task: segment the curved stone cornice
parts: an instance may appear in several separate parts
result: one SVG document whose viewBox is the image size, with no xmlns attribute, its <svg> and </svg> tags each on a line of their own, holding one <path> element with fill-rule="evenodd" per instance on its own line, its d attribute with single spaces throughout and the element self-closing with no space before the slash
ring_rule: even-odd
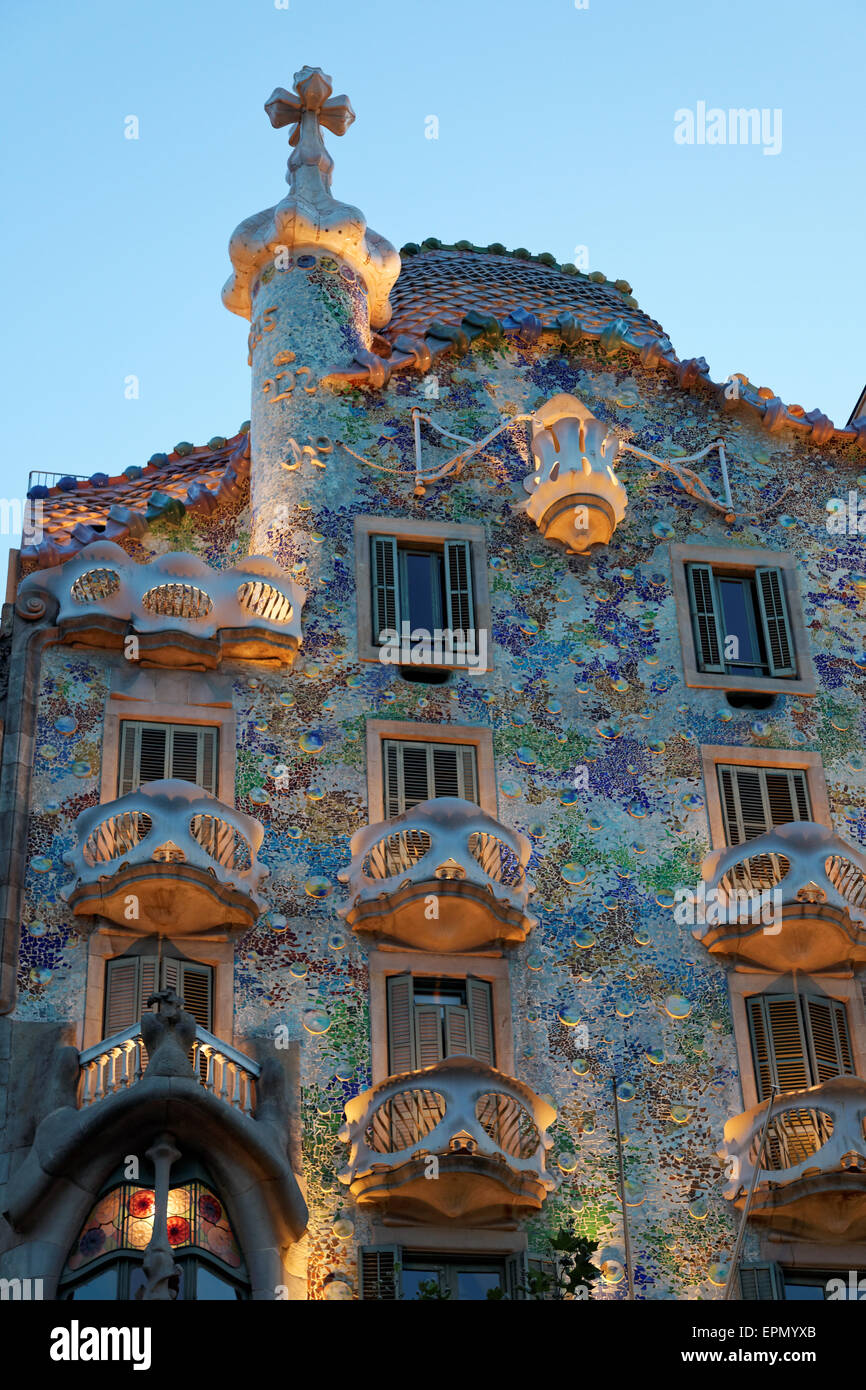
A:
<svg viewBox="0 0 866 1390">
<path fill-rule="evenodd" d="M 401 261 L 397 250 L 384 238 L 369 229 L 360 209 L 333 199 L 330 188 L 333 163 L 322 141 L 321 126 L 341 136 L 354 120 L 354 112 L 346 96 L 332 97 L 331 79 L 318 68 L 303 67 L 294 77 L 294 94 L 278 87 L 264 106 L 273 127 L 293 126 L 287 177 L 291 193 L 279 203 L 242 221 L 231 236 L 229 252 L 234 271 L 223 290 L 222 299 L 228 309 L 242 317 L 250 319 L 252 286 L 258 274 L 282 251 L 293 253 L 307 248 L 328 251 L 359 274 L 367 290 L 371 324 L 381 328 L 391 319 L 390 291 L 400 272 Z"/>
</svg>

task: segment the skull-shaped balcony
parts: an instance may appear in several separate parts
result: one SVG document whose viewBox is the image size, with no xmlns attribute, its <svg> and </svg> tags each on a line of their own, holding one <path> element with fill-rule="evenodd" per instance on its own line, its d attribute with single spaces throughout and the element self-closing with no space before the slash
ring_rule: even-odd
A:
<svg viewBox="0 0 866 1390">
<path fill-rule="evenodd" d="M 90 544 L 59 568 L 30 574 L 19 585 L 17 610 L 24 618 L 37 619 L 56 603 L 60 641 L 70 645 L 122 650 L 127 657 L 148 666 L 213 669 L 225 658 L 263 661 L 291 666 L 301 642 L 301 615 L 305 594 L 271 559 L 256 556 L 224 571 L 213 570 L 193 553 L 164 554 L 145 565 L 134 562 L 116 543 L 103 541 Z"/>
<path fill-rule="evenodd" d="M 713 953 L 734 963 L 782 971 L 795 969 L 807 973 L 836 969 L 852 970 L 866 961 L 866 857 L 824 825 L 803 821 L 784 824 L 733 848 L 714 851 L 705 859 L 702 872 L 706 888 L 706 920 L 693 934 Z"/>
<path fill-rule="evenodd" d="M 730 1120 L 725 1128 L 725 1143 L 718 1155 L 728 1164 L 730 1181 L 724 1195 L 742 1210 L 753 1180 L 766 1124 L 766 1138 L 749 1211 L 750 1219 L 780 1236 L 836 1244 L 864 1241 L 866 1231 L 866 1081 L 856 1076 L 839 1076 L 802 1091 L 781 1094 Z"/>
<path fill-rule="evenodd" d="M 533 887 L 525 875 L 532 847 L 526 837 L 500 824 L 474 803 L 455 797 L 428 799 L 390 821 L 360 828 L 351 838 L 352 863 L 338 875 L 349 888 L 349 902 L 339 913 L 356 932 L 417 949 L 442 952 L 475 950 L 484 947 L 524 941 L 535 921 L 526 910 Z"/>
<path fill-rule="evenodd" d="M 145 783 L 140 789 L 111 802 L 85 809 L 76 820 L 77 844 L 63 859 L 73 872 L 73 882 L 63 891 L 73 912 L 80 916 L 97 915 L 144 934 L 172 931 L 192 935 L 221 928 L 238 935 L 253 925 L 263 907 L 257 891 L 268 870 L 255 859 L 264 835 L 260 823 L 221 802 L 193 784 L 176 778 Z"/>
<path fill-rule="evenodd" d="M 340 1178 L 360 1205 L 374 1206 L 392 1222 L 447 1222 L 513 1226 L 522 1217 L 539 1210 L 556 1181 L 546 1172 L 545 1155 L 553 1140 L 546 1134 L 557 1112 L 526 1085 L 469 1056 L 453 1056 L 438 1064 L 387 1079 L 381 1084 L 354 1097 L 345 1106 L 346 1123 L 339 1136 L 350 1145 L 349 1163 Z"/>
</svg>

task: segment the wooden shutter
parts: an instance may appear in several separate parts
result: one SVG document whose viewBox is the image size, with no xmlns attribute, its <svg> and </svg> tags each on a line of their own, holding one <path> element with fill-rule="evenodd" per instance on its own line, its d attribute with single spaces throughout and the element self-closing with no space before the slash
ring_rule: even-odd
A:
<svg viewBox="0 0 866 1390">
<path fill-rule="evenodd" d="M 842 1001 L 805 994 L 802 999 L 809 1041 L 814 1084 L 819 1084 L 834 1077 L 855 1074 L 845 1005 Z"/>
<path fill-rule="evenodd" d="M 461 632 L 468 634 L 475 626 L 471 571 L 471 553 L 468 541 L 446 541 L 444 546 L 447 625 L 452 632 Z"/>
<path fill-rule="evenodd" d="M 777 568 L 756 568 L 755 573 L 755 583 L 757 592 L 759 615 L 762 626 L 771 676 L 778 677 L 792 677 L 796 675 L 796 666 L 794 658 L 794 645 L 786 597 L 783 571 Z"/>
<path fill-rule="evenodd" d="M 383 755 L 385 794 L 385 815 L 389 819 L 433 797 L 454 796 L 477 802 L 478 798 L 476 758 L 476 748 L 469 744 L 439 744 L 432 742 L 413 742 L 406 740 L 383 740 Z"/>
<path fill-rule="evenodd" d="M 140 1016 L 140 958 L 131 956 L 111 959 L 106 962 L 104 1020 L 104 1036 L 109 1037 L 134 1025 Z"/>
<path fill-rule="evenodd" d="M 104 1017 L 104 1036 L 109 1037 L 138 1023 L 146 1007 L 146 1001 L 156 990 L 156 977 L 157 959 L 156 955 L 127 955 L 106 961 Z"/>
<path fill-rule="evenodd" d="M 741 1300 L 754 1301 L 784 1300 L 784 1287 L 780 1267 L 774 1263 L 747 1262 L 740 1265 L 738 1273 Z"/>
<path fill-rule="evenodd" d="M 473 1055 L 471 1039 L 471 1028 L 470 1013 L 468 1008 L 449 1004 L 445 1009 L 445 1056 L 466 1055 Z"/>
<path fill-rule="evenodd" d="M 381 643 L 384 629 L 399 632 L 398 614 L 399 610 L 397 568 L 397 543 L 394 537 L 373 535 L 371 539 L 372 593 L 373 625 L 372 639 L 374 644 Z"/>
<path fill-rule="evenodd" d="M 213 795 L 217 794 L 218 770 L 217 760 L 218 744 L 218 729 L 212 726 L 178 725 L 125 721 L 121 725 L 121 741 L 119 785 L 119 795 L 124 795 L 149 782 L 173 777 L 195 783 Z"/>
<path fill-rule="evenodd" d="M 415 1049 L 415 1033 L 413 1003 L 412 973 L 406 973 L 387 977 L 387 999 L 389 1054 L 389 1070 L 391 1075 L 416 1070 Z"/>
<path fill-rule="evenodd" d="M 418 1068 L 433 1065 L 442 1059 L 442 1028 L 439 1004 L 414 1004 L 415 1057 Z"/>
<path fill-rule="evenodd" d="M 491 1066 L 495 1064 L 495 1054 L 492 1003 L 492 992 L 490 983 L 472 976 L 467 976 L 466 984 L 470 1025 L 471 1056 Z"/>
<path fill-rule="evenodd" d="M 808 1046 L 798 997 L 792 994 L 751 995 L 747 1001 L 757 1088 L 760 1102 L 769 1098 L 772 1088 L 778 1093 L 792 1092 L 811 1086 Z"/>
<path fill-rule="evenodd" d="M 527 1273 L 528 1267 L 526 1252 L 520 1252 L 508 1257 L 505 1262 L 506 1286 L 505 1292 L 509 1300 L 523 1300 L 526 1296 Z"/>
<path fill-rule="evenodd" d="M 776 826 L 794 821 L 810 819 L 811 813 L 806 772 L 799 769 L 777 769 L 721 764 L 717 767 L 726 841 L 731 847 L 758 837 Z"/>
<path fill-rule="evenodd" d="M 402 1252 L 400 1247 L 383 1245 L 363 1247 L 360 1252 L 359 1296 L 363 1300 L 393 1301 L 402 1299 L 401 1276 Z"/>
<path fill-rule="evenodd" d="M 198 962 L 178 961 L 179 979 L 176 988 L 184 1003 L 184 1007 L 195 1019 L 199 1026 L 211 1032 L 213 1024 L 212 1013 L 212 967 Z"/>
<path fill-rule="evenodd" d="M 720 607 L 712 567 L 701 564 L 688 564 L 686 568 L 690 608 L 695 639 L 697 663 L 699 670 L 706 672 L 725 673 L 724 648 L 724 635 L 720 619 Z"/>
</svg>

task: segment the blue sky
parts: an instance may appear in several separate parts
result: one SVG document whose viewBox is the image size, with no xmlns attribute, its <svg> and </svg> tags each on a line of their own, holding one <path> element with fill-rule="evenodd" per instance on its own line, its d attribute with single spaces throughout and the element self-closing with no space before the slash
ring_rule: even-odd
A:
<svg viewBox="0 0 866 1390">
<path fill-rule="evenodd" d="M 844 425 L 864 383 L 862 250 L 864 217 L 863 0 L 729 0 L 714 6 L 687 0 L 593 0 L 582 10 L 571 0 L 445 0 L 397 5 L 379 0 L 251 0 L 106 0 L 39 6 L 18 1 L 2 18 L 5 216 L 0 231 L 7 281 L 1 374 L 6 390 L 0 497 L 22 496 L 30 469 L 114 474 L 178 442 L 231 434 L 250 413 L 245 324 L 221 306 L 229 234 L 241 219 L 283 197 L 287 139 L 269 126 L 262 103 L 303 64 L 322 66 L 352 101 L 358 119 L 344 138 L 326 137 L 336 163 L 334 193 L 362 208 L 371 226 L 397 245 L 431 236 L 549 251 L 565 261 L 586 245 L 590 268 L 629 280 L 640 305 L 663 324 L 680 356 L 705 355 L 717 381 L 734 371 Z M 760 146 L 675 143 L 675 112 L 706 107 L 782 110 L 782 151 L 766 156 Z M 136 115 L 141 138 L 124 139 L 124 120 Z M 141 397 L 125 400 L 124 381 L 137 375 Z M 430 115 L 438 117 L 439 139 L 424 138 Z"/>
</svg>

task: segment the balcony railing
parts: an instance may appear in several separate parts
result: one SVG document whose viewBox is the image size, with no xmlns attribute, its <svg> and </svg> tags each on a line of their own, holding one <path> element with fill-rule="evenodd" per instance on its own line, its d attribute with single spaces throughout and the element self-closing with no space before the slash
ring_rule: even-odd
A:
<svg viewBox="0 0 866 1390">
<path fill-rule="evenodd" d="M 106 1039 L 79 1054 L 80 1075 L 79 1104 L 82 1108 L 96 1103 L 108 1096 L 135 1084 L 144 1074 L 148 1061 L 139 1023 Z M 194 1075 L 205 1089 L 236 1109 L 250 1116 L 255 1104 L 255 1086 L 260 1074 L 259 1064 L 201 1027 L 197 1027 L 190 1058 Z"/>
<path fill-rule="evenodd" d="M 151 782 L 115 801 L 88 808 L 76 820 L 77 844 L 64 858 L 75 879 L 64 891 L 76 915 L 97 914 L 138 931 L 161 930 L 168 926 L 196 932 L 222 925 L 247 928 L 256 920 L 262 905 L 257 890 L 269 870 L 255 859 L 264 835 L 260 823 L 221 802 L 193 784 L 176 778 Z"/>
<path fill-rule="evenodd" d="M 525 875 L 532 848 L 526 837 L 496 821 L 476 804 L 459 798 L 445 797 L 425 801 L 392 820 L 360 828 L 351 838 L 352 863 L 339 874 L 340 881 L 348 885 L 350 902 L 339 911 L 352 927 L 422 949 L 466 950 L 499 941 L 524 941 L 535 920 L 526 911 L 533 886 Z"/>
<path fill-rule="evenodd" d="M 339 1136 L 350 1145 L 349 1163 L 340 1178 L 361 1204 L 386 1204 L 391 1213 L 413 1219 L 434 1214 L 455 1219 L 469 1217 L 480 1224 L 516 1217 L 519 1213 L 539 1209 L 556 1183 L 545 1169 L 545 1153 L 553 1142 L 546 1133 L 557 1112 L 526 1085 L 473 1058 L 458 1055 L 418 1071 L 393 1077 L 350 1100 L 345 1106 L 346 1123 Z M 435 1159 L 436 1181 L 430 1181 L 430 1163 Z"/>
<path fill-rule="evenodd" d="M 291 665 L 302 639 L 300 623 L 305 594 L 272 559 L 251 556 L 238 566 L 216 571 L 190 552 L 161 555 L 145 565 L 137 563 L 112 541 L 98 541 L 84 547 L 63 565 L 27 576 L 19 586 L 18 607 L 24 617 L 38 618 L 50 599 L 58 603 L 57 622 L 63 642 L 123 649 L 128 656 L 130 635 L 137 645 L 137 656 L 153 665 L 213 667 L 223 658 L 263 660 Z"/>
<path fill-rule="evenodd" d="M 842 1075 L 802 1091 L 783 1093 L 728 1122 L 720 1157 L 727 1162 L 730 1180 L 724 1195 L 742 1208 L 754 1177 L 757 1185 L 749 1212 L 753 1219 L 793 1235 L 817 1239 L 863 1239 L 866 1235 L 866 1080 Z M 769 1117 L 763 1156 L 755 1178 L 755 1169 L 769 1109 Z"/>
<path fill-rule="evenodd" d="M 702 869 L 708 900 L 715 898 L 713 914 L 693 933 L 711 952 L 741 963 L 779 969 L 797 968 L 806 972 L 852 967 L 866 962 L 866 855 L 837 836 L 829 827 L 813 822 L 799 821 L 785 824 L 740 845 L 709 854 Z"/>
</svg>

